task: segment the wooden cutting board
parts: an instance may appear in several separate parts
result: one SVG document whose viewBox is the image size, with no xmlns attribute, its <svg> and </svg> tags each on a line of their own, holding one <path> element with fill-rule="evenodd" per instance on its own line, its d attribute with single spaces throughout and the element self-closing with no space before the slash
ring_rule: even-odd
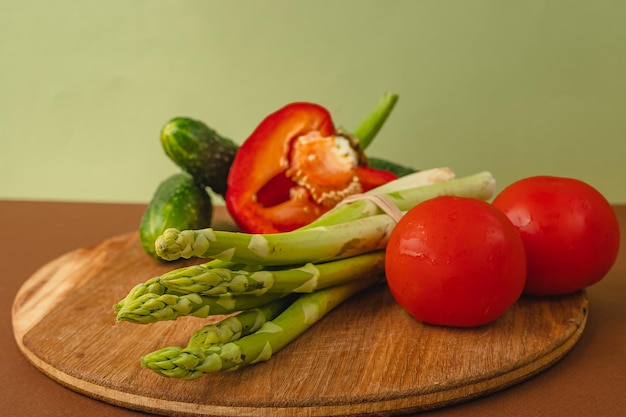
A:
<svg viewBox="0 0 626 417">
<path fill-rule="evenodd" d="M 167 379 L 139 366 L 141 355 L 169 345 L 186 345 L 189 336 L 208 321 L 192 317 L 146 325 L 115 322 L 112 305 L 125 296 L 132 286 L 149 278 L 194 261 L 166 265 L 150 259 L 142 251 L 135 233 L 109 239 L 94 247 L 75 250 L 45 265 L 26 282 L 17 295 L 13 307 L 13 321 L 15 337 L 24 355 L 43 373 L 73 390 L 116 405 L 170 416 L 321 416 L 405 414 L 449 405 L 481 396 L 520 382 L 545 369 L 563 357 L 578 341 L 586 324 L 588 302 L 583 292 L 555 299 L 523 298 L 494 324 L 474 329 L 452 329 L 424 325 L 413 319 L 395 304 L 385 286 L 379 286 L 346 302 L 270 360 L 233 372 L 208 375 L 194 381 Z"/>
</svg>

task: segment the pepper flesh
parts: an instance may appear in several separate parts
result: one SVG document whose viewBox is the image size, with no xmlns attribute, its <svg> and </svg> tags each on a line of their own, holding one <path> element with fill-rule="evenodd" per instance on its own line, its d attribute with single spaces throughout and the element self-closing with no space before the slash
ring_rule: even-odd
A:
<svg viewBox="0 0 626 417">
<path fill-rule="evenodd" d="M 362 192 L 362 186 L 356 174 L 356 168 L 359 164 L 358 154 L 353 148 L 348 139 L 335 136 L 321 136 L 315 132 L 298 138 L 293 142 L 290 165 L 285 174 L 297 184 L 303 187 L 308 191 L 315 202 L 323 206 L 332 208 L 344 198 L 349 195 Z"/>
<path fill-rule="evenodd" d="M 289 104 L 266 117 L 239 148 L 229 172 L 225 201 L 229 212 L 241 230 L 250 233 L 273 233 L 290 231 L 308 224 L 327 211 L 348 195 L 363 192 L 397 178 L 393 173 L 366 167 L 366 160 L 355 141 L 336 133 L 330 113 L 323 107 L 313 103 L 297 102 Z"/>
</svg>

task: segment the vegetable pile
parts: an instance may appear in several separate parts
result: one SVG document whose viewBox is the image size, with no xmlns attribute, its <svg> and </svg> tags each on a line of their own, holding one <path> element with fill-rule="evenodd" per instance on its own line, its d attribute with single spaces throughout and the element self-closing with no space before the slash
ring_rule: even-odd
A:
<svg viewBox="0 0 626 417">
<path fill-rule="evenodd" d="M 197 265 L 178 267 L 136 285 L 114 307 L 117 321 L 145 324 L 191 316 L 202 318 L 219 315 L 217 322 L 200 328 L 190 337 L 187 345 L 165 347 L 141 357 L 141 365 L 167 377 L 187 379 L 266 361 L 344 301 L 362 291 L 386 284 L 399 305 L 420 321 L 434 325 L 466 327 L 485 326 L 501 317 L 523 294 L 556 295 L 577 291 L 600 280 L 615 262 L 619 241 L 619 226 L 609 203 L 591 186 L 569 179 L 551 177 L 550 187 L 543 176 L 527 179 L 523 187 L 515 184 L 495 196 L 495 178 L 487 171 L 458 178 L 447 167 L 418 171 L 379 159 L 365 157 L 364 150 L 377 134 L 398 99 L 396 95 L 385 95 L 363 124 L 351 134 L 335 127 L 326 108 L 310 103 L 292 103 L 266 117 L 240 148 L 199 121 L 183 118 L 172 119 L 162 130 L 162 143 L 167 154 L 182 170 L 160 184 L 140 223 L 140 241 L 147 254 L 166 263 L 197 257 Z M 210 191 L 225 197 L 227 208 L 240 230 L 236 232 L 211 229 L 212 206 Z M 569 222 L 555 222 L 555 217 L 576 218 Z M 545 249 L 554 246 L 564 251 Z"/>
</svg>

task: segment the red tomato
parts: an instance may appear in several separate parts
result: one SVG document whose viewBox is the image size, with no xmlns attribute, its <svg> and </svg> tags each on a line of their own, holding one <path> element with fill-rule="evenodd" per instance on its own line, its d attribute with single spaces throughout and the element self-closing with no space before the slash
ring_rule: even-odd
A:
<svg viewBox="0 0 626 417">
<path fill-rule="evenodd" d="M 517 301 L 524 287 L 526 272 L 526 261 L 524 247 L 518 232 L 504 214 L 487 202 L 470 198 L 444 196 L 434 198 L 419 204 L 407 212 L 392 231 L 386 250 L 386 276 L 388 285 L 393 296 L 400 305 L 418 320 L 430 324 L 461 327 L 470 327 L 484 325 L 495 320 Z"/>
<path fill-rule="evenodd" d="M 536 176 L 520 180 L 508 186 L 494 198 L 493 204 L 504 212 L 518 229 L 526 248 L 528 264 L 528 273 L 525 293 L 535 295 L 556 295 L 572 293 L 595 283 L 603 278 L 615 262 L 618 252 L 620 236 L 617 218 L 608 201 L 593 187 L 577 179 L 548 176 Z"/>
</svg>

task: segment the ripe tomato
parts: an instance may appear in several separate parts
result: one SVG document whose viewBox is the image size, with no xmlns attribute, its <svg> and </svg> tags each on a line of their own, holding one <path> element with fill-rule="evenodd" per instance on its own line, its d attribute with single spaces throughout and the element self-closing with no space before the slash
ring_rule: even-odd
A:
<svg viewBox="0 0 626 417">
<path fill-rule="evenodd" d="M 556 295 L 572 293 L 595 283 L 603 278 L 615 262 L 618 252 L 620 236 L 617 218 L 608 201 L 593 187 L 577 179 L 548 176 L 536 176 L 523 179 L 513 183 L 501 191 L 492 203 L 504 212 L 519 230 L 526 249 L 528 264 L 528 273 L 525 293 L 535 295 Z"/>
<path fill-rule="evenodd" d="M 524 247 L 518 232 L 502 212 L 487 202 L 470 198 L 444 196 L 431 199 L 417 205 L 407 212 L 393 230 L 387 245 L 385 266 L 387 282 L 393 296 L 400 305 L 418 320 L 430 324 L 461 327 L 470 327 L 484 325 L 495 320 L 517 301 L 524 287 L 526 272 L 526 261 Z"/>
</svg>

